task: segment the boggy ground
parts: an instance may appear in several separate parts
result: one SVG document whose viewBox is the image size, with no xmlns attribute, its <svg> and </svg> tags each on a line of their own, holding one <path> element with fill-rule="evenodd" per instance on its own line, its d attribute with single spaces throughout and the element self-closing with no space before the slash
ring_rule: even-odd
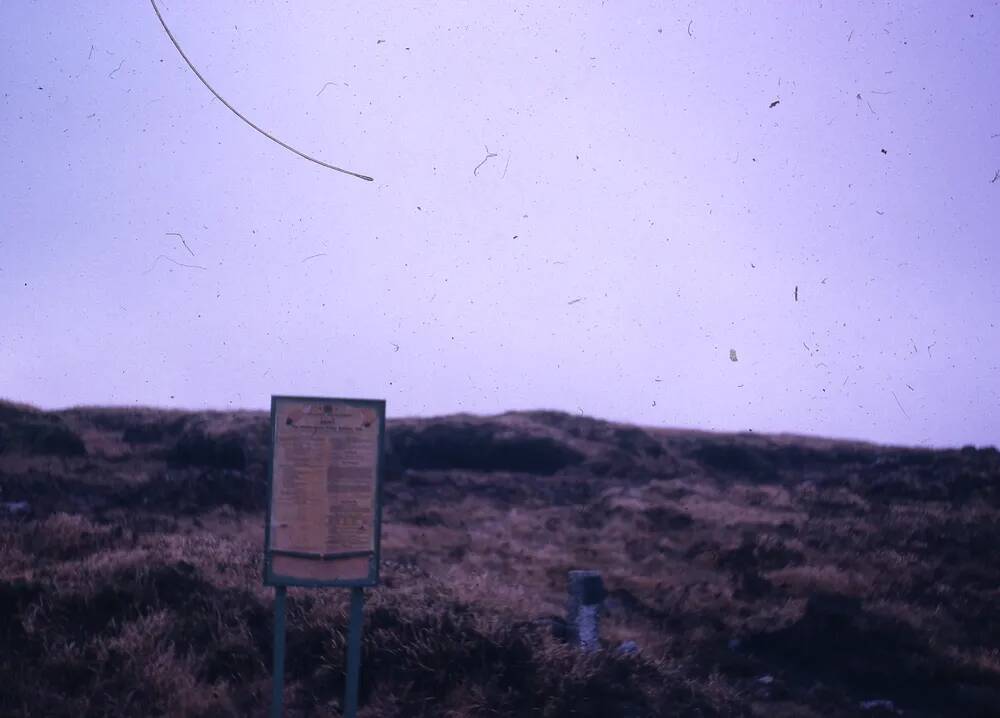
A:
<svg viewBox="0 0 1000 718">
<path fill-rule="evenodd" d="M 362 716 L 711 716 L 996 715 L 1000 701 L 1000 569 L 991 554 L 1000 543 L 1000 455 L 995 449 L 921 450 L 801 437 L 646 429 L 553 412 L 523 412 L 495 416 L 391 421 L 383 532 L 383 586 L 366 594 Z M 260 584 L 268 434 L 267 414 L 83 408 L 50 413 L 0 401 L 0 716 L 264 716 L 269 696 L 272 593 Z M 343 686 L 346 591 L 290 591 L 287 676 L 289 715 L 336 715 Z M 602 570 L 609 593 L 602 631 L 606 650 L 583 656 L 560 642 L 568 569 Z M 638 654 L 616 650 L 627 639 L 639 645 Z"/>
</svg>

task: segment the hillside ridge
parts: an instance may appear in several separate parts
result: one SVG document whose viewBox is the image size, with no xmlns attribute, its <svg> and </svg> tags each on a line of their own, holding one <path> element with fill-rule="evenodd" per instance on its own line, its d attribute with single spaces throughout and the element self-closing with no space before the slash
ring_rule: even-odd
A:
<svg viewBox="0 0 1000 718">
<path fill-rule="evenodd" d="M 368 593 L 363 694 L 366 716 L 477 715 L 487 706 L 499 716 L 659 716 L 663 715 L 854 716 L 867 701 L 884 701 L 912 716 L 989 715 L 1000 701 L 1000 618 L 996 597 L 1000 567 L 988 558 L 1000 540 L 1000 453 L 993 447 L 935 450 L 751 433 L 731 434 L 637 427 L 558 411 L 388 420 L 384 492 L 382 586 Z M 12 678 L 0 687 L 0 714 L 29 705 L 40 715 L 261 715 L 268 682 L 270 593 L 262 586 L 261 565 L 269 438 L 268 412 L 191 412 L 142 408 L 77 407 L 53 412 L 0 401 L 0 670 Z M 344 602 L 341 592 L 294 592 L 289 631 L 289 716 L 335 711 L 342 679 Z M 605 650 L 589 659 L 562 644 L 567 572 L 579 568 L 599 570 L 608 589 L 602 632 Z M 624 641 L 639 652 L 618 653 Z"/>
</svg>

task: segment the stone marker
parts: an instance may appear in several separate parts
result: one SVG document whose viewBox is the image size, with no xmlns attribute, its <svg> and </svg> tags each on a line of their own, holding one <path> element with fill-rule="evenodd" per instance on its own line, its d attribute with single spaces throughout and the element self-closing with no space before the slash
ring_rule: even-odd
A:
<svg viewBox="0 0 1000 718">
<path fill-rule="evenodd" d="M 602 603 L 605 597 L 605 588 L 599 572 L 588 570 L 569 571 L 569 596 L 567 617 L 569 641 L 587 652 L 599 649 L 599 616 Z"/>
</svg>

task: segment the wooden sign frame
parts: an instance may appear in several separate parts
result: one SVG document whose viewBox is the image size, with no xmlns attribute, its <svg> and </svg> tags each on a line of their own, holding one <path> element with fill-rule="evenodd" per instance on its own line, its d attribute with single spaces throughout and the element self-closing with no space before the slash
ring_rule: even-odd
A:
<svg viewBox="0 0 1000 718">
<path fill-rule="evenodd" d="M 383 452 L 385 437 L 385 401 L 381 400 L 290 396 L 277 395 L 271 397 L 271 428 L 272 448 L 268 471 L 267 511 L 265 529 L 264 584 L 271 586 L 328 587 L 370 587 L 378 585 L 379 577 L 382 493 Z M 329 553 L 302 552 L 279 549 L 272 546 L 272 512 L 275 500 L 274 496 L 279 446 L 279 429 L 277 425 L 279 410 L 286 404 L 298 404 L 323 407 L 344 406 L 374 412 L 377 425 L 376 455 L 371 457 L 374 464 L 373 491 L 372 541 L 370 550 L 352 550 Z M 362 571 L 349 578 L 312 578 L 281 573 L 274 568 L 275 557 L 287 557 L 301 561 L 338 562 L 352 561 L 357 565 L 358 559 L 367 558 L 367 571 Z"/>
</svg>

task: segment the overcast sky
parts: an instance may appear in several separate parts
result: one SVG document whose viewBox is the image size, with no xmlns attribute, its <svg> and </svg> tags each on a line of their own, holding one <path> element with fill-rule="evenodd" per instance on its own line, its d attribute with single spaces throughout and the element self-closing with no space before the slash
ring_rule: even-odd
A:
<svg viewBox="0 0 1000 718">
<path fill-rule="evenodd" d="M 49 408 L 83 404 L 266 409 L 271 393 L 387 399 L 390 416 L 551 408 L 650 425 L 793 432 L 932 446 L 1000 443 L 1000 179 L 1000 7 L 997 2 L 720 2 L 438 3 L 162 1 L 163 16 L 191 60 L 223 97 L 260 126 L 309 155 L 375 177 L 368 183 L 310 163 L 256 133 L 211 96 L 172 46 L 148 2 L 47 3 L 5 0 L 0 12 L 0 395 Z"/>
</svg>

